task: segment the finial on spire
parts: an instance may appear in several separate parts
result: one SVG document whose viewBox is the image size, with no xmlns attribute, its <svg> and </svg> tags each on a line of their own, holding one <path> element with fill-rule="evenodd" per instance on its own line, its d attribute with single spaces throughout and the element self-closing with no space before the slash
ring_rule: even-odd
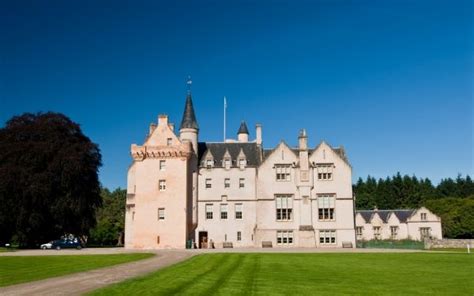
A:
<svg viewBox="0 0 474 296">
<path fill-rule="evenodd" d="M 189 95 L 191 92 L 191 88 L 192 82 L 191 77 L 189 74 L 188 77 L 186 84 L 187 82 L 187 91 Z"/>
</svg>

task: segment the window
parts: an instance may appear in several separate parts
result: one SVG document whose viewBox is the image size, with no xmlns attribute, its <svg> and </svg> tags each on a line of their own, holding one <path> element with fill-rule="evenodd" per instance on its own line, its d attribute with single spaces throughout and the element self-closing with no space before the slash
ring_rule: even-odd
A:
<svg viewBox="0 0 474 296">
<path fill-rule="evenodd" d="M 160 160 L 159 163 L 159 170 L 161 171 L 165 171 L 166 165 L 166 161 L 164 160 Z"/>
<path fill-rule="evenodd" d="M 206 219 L 210 220 L 213 219 L 213 204 L 206 204 L 205 207 Z"/>
<path fill-rule="evenodd" d="M 243 211 L 243 204 L 235 204 L 235 219 L 242 219 L 243 215 L 242 213 Z"/>
<path fill-rule="evenodd" d="M 237 233 L 237 241 L 241 241 L 241 233 L 239 230 Z"/>
<path fill-rule="evenodd" d="M 321 221 L 334 221 L 335 219 L 335 199 L 334 194 L 320 194 L 322 195 L 318 195 L 318 219 Z"/>
<path fill-rule="evenodd" d="M 397 238 L 398 234 L 398 228 L 400 227 L 396 226 L 390 226 L 391 234 L 391 238 L 393 239 Z"/>
<path fill-rule="evenodd" d="M 422 221 L 426 221 L 427 219 L 427 214 L 425 213 L 421 213 L 421 219 Z"/>
<path fill-rule="evenodd" d="M 166 180 L 159 180 L 159 191 L 165 191 L 166 189 Z"/>
<path fill-rule="evenodd" d="M 214 163 L 212 159 L 207 159 L 206 161 L 206 165 L 207 169 L 211 169 L 212 168 Z"/>
<path fill-rule="evenodd" d="M 224 165 L 225 169 L 230 169 L 231 165 L 231 159 L 229 158 L 225 158 L 224 161 Z"/>
<path fill-rule="evenodd" d="M 279 181 L 290 181 L 291 179 L 291 164 L 275 164 L 276 174 L 276 180 Z"/>
<path fill-rule="evenodd" d="M 277 233 L 277 245 L 292 245 L 293 243 L 293 231 L 289 230 L 278 230 Z"/>
<path fill-rule="evenodd" d="M 240 178 L 239 181 L 239 188 L 244 188 L 245 186 L 245 179 L 244 178 Z"/>
<path fill-rule="evenodd" d="M 333 172 L 334 164 L 332 163 L 326 163 L 328 164 L 322 163 L 318 163 L 320 164 L 316 164 L 317 174 L 318 180 L 332 180 L 333 176 Z"/>
<path fill-rule="evenodd" d="M 362 237 L 363 231 L 363 227 L 356 227 L 356 234 L 358 237 L 358 238 Z"/>
<path fill-rule="evenodd" d="M 246 159 L 241 159 L 243 158 L 239 159 L 239 167 L 240 169 L 244 169 L 246 165 Z"/>
<path fill-rule="evenodd" d="M 172 138 L 167 138 L 167 146 L 171 146 L 172 144 Z"/>
<path fill-rule="evenodd" d="M 420 229 L 419 227 L 420 233 L 420 235 L 421 239 L 428 238 L 431 236 L 431 228 L 427 227 L 421 227 Z"/>
<path fill-rule="evenodd" d="M 320 230 L 319 232 L 320 244 L 327 245 L 331 245 L 336 244 L 336 231 L 334 230 Z"/>
<path fill-rule="evenodd" d="M 224 183 L 224 188 L 230 188 L 230 179 L 229 178 L 225 178 Z"/>
<path fill-rule="evenodd" d="M 165 209 L 163 208 L 159 208 L 158 211 L 158 220 L 164 220 L 165 218 Z"/>
<path fill-rule="evenodd" d="M 227 219 L 228 215 L 228 209 L 227 204 L 221 204 L 220 207 L 220 218 L 223 219 Z"/>
<path fill-rule="evenodd" d="M 211 180 L 212 182 L 212 180 L 208 178 L 209 179 L 205 179 L 205 188 L 211 188 L 212 186 Z"/>
<path fill-rule="evenodd" d="M 381 234 L 380 231 L 381 227 L 379 226 L 375 226 L 373 227 L 374 237 L 375 239 L 379 239 L 381 238 Z"/>
<path fill-rule="evenodd" d="M 276 195 L 275 200 L 276 198 L 276 220 L 279 221 L 288 221 L 292 220 L 292 195 Z"/>
</svg>

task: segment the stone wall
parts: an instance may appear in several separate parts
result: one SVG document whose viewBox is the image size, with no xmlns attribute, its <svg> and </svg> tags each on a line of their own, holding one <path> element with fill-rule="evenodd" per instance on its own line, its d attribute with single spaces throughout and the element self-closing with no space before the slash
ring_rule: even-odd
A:
<svg viewBox="0 0 474 296">
<path fill-rule="evenodd" d="M 474 248 L 474 239 L 440 239 L 442 240 L 434 239 L 429 239 L 425 240 L 425 249 L 429 249 L 454 248 L 467 248 L 468 243 L 469 244 L 471 249 Z"/>
</svg>

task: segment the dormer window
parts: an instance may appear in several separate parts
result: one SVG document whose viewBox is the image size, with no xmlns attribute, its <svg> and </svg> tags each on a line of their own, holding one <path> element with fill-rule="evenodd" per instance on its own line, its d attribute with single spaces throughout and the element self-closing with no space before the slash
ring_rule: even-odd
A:
<svg viewBox="0 0 474 296">
<path fill-rule="evenodd" d="M 247 163 L 246 159 L 242 158 L 240 159 L 239 160 L 239 167 L 240 169 L 244 169 L 245 168 Z"/>
<path fill-rule="evenodd" d="M 231 159 L 229 158 L 225 158 L 224 161 L 224 168 L 226 169 L 230 169 L 231 165 Z"/>
<path fill-rule="evenodd" d="M 426 221 L 427 219 L 427 214 L 425 213 L 421 213 L 421 219 L 422 221 Z"/>
<path fill-rule="evenodd" d="M 206 162 L 206 167 L 207 169 L 211 169 L 213 167 L 214 161 L 211 159 L 207 159 Z"/>
</svg>

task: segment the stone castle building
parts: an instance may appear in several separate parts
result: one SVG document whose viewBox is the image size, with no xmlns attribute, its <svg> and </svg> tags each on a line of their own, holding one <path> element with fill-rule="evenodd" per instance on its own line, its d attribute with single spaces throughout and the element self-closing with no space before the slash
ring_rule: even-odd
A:
<svg viewBox="0 0 474 296">
<path fill-rule="evenodd" d="M 373 209 L 375 210 L 360 210 L 356 211 L 356 230 L 357 240 L 416 240 L 421 241 L 425 239 L 442 239 L 442 233 L 441 218 L 424 207 L 417 209 L 383 210 Z"/>
<path fill-rule="evenodd" d="M 191 92 L 188 90 L 183 117 L 178 132 L 165 115 L 160 115 L 157 124 L 151 123 L 147 137 L 141 146 L 133 144 L 130 149 L 133 160 L 128 172 L 125 236 L 125 247 L 144 249 L 173 248 L 185 248 L 191 240 L 196 247 L 260 247 L 264 246 L 283 247 L 330 247 L 355 246 L 354 203 L 351 176 L 352 170 L 343 148 L 334 148 L 323 141 L 314 148 L 308 147 L 308 138 L 304 129 L 298 134 L 298 147 L 291 147 L 282 141 L 274 149 L 264 149 L 261 126 L 256 124 L 256 139 L 250 140 L 248 127 L 243 121 L 237 133 L 237 139 L 216 143 L 199 141 L 199 128 L 193 107 Z"/>
</svg>

